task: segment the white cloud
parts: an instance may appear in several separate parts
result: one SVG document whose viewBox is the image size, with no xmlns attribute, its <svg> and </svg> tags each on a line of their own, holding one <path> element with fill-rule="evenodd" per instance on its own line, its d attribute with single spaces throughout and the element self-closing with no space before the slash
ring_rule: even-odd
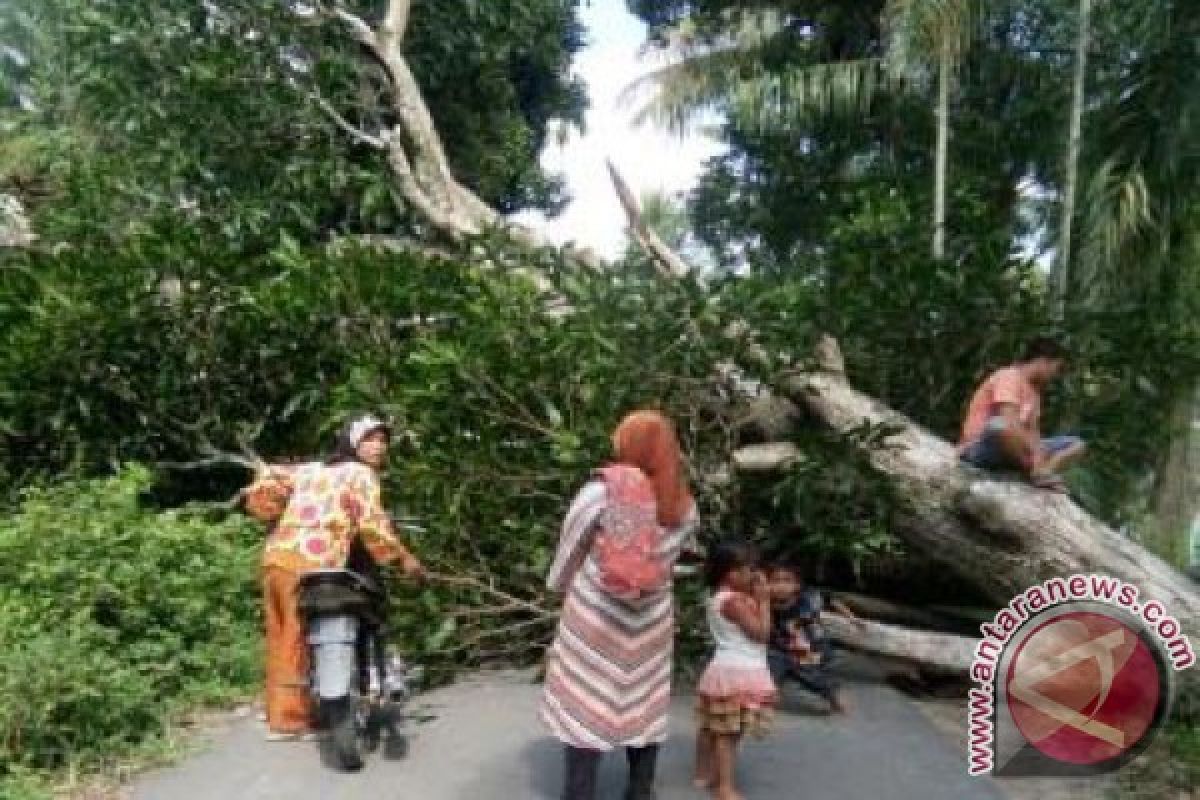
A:
<svg viewBox="0 0 1200 800">
<path fill-rule="evenodd" d="M 678 192 L 694 188 L 706 159 L 721 152 L 723 146 L 707 136 L 692 134 L 682 138 L 647 125 L 637 127 L 631 122 L 637 109 L 618 103 L 622 91 L 654 65 L 638 59 L 638 51 L 644 40 L 645 26 L 626 10 L 624 0 L 597 0 L 582 11 L 592 43 L 576 57 L 575 70 L 587 83 L 592 106 L 586 115 L 586 133 L 571 132 L 563 145 L 551 141 L 541 157 L 545 168 L 565 175 L 572 202 L 558 218 L 550 220 L 537 213 L 518 214 L 518 219 L 542 231 L 558 244 L 573 241 L 609 258 L 618 255 L 624 243 L 624 217 L 610 183 L 604 159 L 611 159 L 637 195 L 647 191 Z"/>
</svg>

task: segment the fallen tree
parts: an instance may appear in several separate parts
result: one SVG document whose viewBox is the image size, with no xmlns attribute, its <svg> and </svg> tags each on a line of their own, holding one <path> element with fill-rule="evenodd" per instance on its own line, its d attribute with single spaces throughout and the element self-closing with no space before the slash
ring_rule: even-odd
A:
<svg viewBox="0 0 1200 800">
<path fill-rule="evenodd" d="M 1140 545 L 1085 512 L 1066 495 L 1035 488 L 1022 481 L 1004 479 L 963 465 L 951 444 L 850 385 L 838 342 L 827 335 L 819 341 L 810 364 L 780 375 L 771 389 L 760 386 L 756 406 L 764 417 L 762 422 L 747 421 L 748 427 L 783 433 L 797 409 L 861 447 L 873 468 L 887 477 L 903 499 L 896 533 L 916 551 L 968 581 L 1002 608 L 1025 590 L 1048 579 L 1083 574 L 1110 575 L 1138 588 L 1142 602 L 1158 601 L 1177 623 L 1162 634 L 1181 661 L 1195 658 L 1188 640 L 1200 642 L 1200 594 L 1191 580 Z M 902 636 L 876 629 L 873 652 L 894 656 L 886 650 L 909 648 L 911 659 L 938 669 L 962 663 L 961 643 L 940 643 L 936 635 L 906 631 Z M 741 447 L 732 454 L 734 467 L 746 473 L 785 469 L 799 457 L 798 449 L 788 441 L 769 441 Z M 679 274 L 678 261 L 662 262 L 663 244 L 642 231 L 635 238 L 665 274 Z M 613 180 L 631 223 L 640 218 L 639 210 L 614 169 Z M 1185 674 L 1189 691 L 1195 690 L 1200 681 L 1195 670 Z M 766 359 L 752 346 L 746 354 L 761 367 Z M 737 335 L 747 337 L 745 326 L 737 325 Z M 941 646 L 950 647 L 954 654 L 946 657 Z"/>
<path fill-rule="evenodd" d="M 793 372 L 778 382 L 784 394 L 824 426 L 847 434 L 870 427 L 887 433 L 882 437 L 849 437 L 860 445 L 872 466 L 896 484 L 904 500 L 896 533 L 914 549 L 970 581 L 1002 608 L 1025 589 L 1051 578 L 1084 573 L 1113 576 L 1139 589 L 1141 602 L 1158 601 L 1193 642 L 1200 641 L 1200 595 L 1192 581 L 1146 549 L 1085 512 L 1066 495 L 1036 489 L 1021 481 L 1005 479 L 962 465 L 952 445 L 850 385 L 835 341 L 825 340 L 815 369 Z"/>
<path fill-rule="evenodd" d="M 965 677 L 969 672 L 976 644 L 976 639 L 959 635 L 918 630 L 897 625 L 864 619 L 855 621 L 833 613 L 822 614 L 822 623 L 835 641 L 849 649 L 917 665 L 924 671 L 951 677 Z"/>
<path fill-rule="evenodd" d="M 951 632 L 957 630 L 962 630 L 963 626 L 957 619 L 940 614 L 931 609 L 901 604 L 878 597 L 840 590 L 835 596 L 856 615 L 877 621 L 935 631 Z"/>
</svg>

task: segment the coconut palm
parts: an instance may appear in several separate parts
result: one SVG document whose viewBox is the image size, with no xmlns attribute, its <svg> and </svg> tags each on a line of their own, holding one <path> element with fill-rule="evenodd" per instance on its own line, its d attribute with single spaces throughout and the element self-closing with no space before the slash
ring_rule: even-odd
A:
<svg viewBox="0 0 1200 800">
<path fill-rule="evenodd" d="M 627 90 L 627 99 L 649 92 L 650 97 L 638 115 L 680 132 L 715 110 L 730 114 L 739 124 L 775 130 L 799 118 L 833 114 L 864 118 L 880 94 L 924 85 L 929 72 L 935 71 L 937 87 L 933 230 L 932 252 L 939 260 L 945 253 L 945 218 L 949 129 L 949 103 L 955 72 L 967 49 L 977 15 L 974 0 L 889 0 L 881 7 L 888 34 L 886 50 L 855 58 L 833 58 L 811 27 L 776 8 L 760 8 L 729 11 L 716 31 L 702 31 L 687 20 L 651 45 L 649 50 L 669 63 L 645 76 Z M 791 47 L 784 67 L 770 67 L 772 54 Z"/>
<path fill-rule="evenodd" d="M 1087 65 L 1087 54 L 1090 36 L 1090 21 L 1092 0 L 1079 0 L 1078 19 L 1073 88 L 1069 132 L 1066 153 L 1066 163 L 1058 247 L 1053 289 L 1059 314 L 1064 314 L 1070 282 L 1070 264 L 1073 220 L 1076 201 L 1079 159 L 1082 141 L 1082 119 L 1085 96 Z"/>
<path fill-rule="evenodd" d="M 931 69 L 936 70 L 936 101 L 934 111 L 936 122 L 933 228 L 932 253 L 937 260 L 945 256 L 945 221 L 950 123 L 949 103 L 956 72 L 972 39 L 973 24 L 978 15 L 973 0 L 889 0 L 886 16 L 891 33 L 888 51 L 889 63 L 894 74 L 906 76 L 918 75 Z"/>
<path fill-rule="evenodd" d="M 811 28 L 776 8 L 733 9 L 721 15 L 719 27 L 703 29 L 689 19 L 645 45 L 643 56 L 667 62 L 633 83 L 624 93 L 625 102 L 640 104 L 637 121 L 654 123 L 680 134 L 715 112 L 727 113 L 741 124 L 762 129 L 778 129 L 794 119 L 813 114 L 845 113 L 860 116 L 866 112 L 882 84 L 882 60 L 876 56 L 831 61 L 824 42 Z"/>
</svg>

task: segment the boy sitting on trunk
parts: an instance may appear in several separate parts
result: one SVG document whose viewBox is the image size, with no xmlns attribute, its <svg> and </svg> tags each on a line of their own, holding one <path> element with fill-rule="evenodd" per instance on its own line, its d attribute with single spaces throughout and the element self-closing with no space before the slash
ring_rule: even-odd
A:
<svg viewBox="0 0 1200 800">
<path fill-rule="evenodd" d="M 975 392 L 970 402 L 963 425 L 958 451 L 963 460 L 985 469 L 1018 469 L 1027 476 L 1033 485 L 1063 492 L 1066 486 L 1058 473 L 1066 465 L 1082 456 L 1086 448 L 1083 440 L 1075 436 L 1057 436 L 1042 438 L 1040 432 L 1041 392 L 1064 369 L 1067 353 L 1057 341 L 1040 336 L 1029 342 L 1021 361 L 993 372 Z"/>
</svg>

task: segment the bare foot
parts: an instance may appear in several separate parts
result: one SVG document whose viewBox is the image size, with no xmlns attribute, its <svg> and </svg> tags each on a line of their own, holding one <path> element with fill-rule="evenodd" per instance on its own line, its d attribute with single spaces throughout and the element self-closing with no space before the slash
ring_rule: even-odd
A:
<svg viewBox="0 0 1200 800">
<path fill-rule="evenodd" d="M 727 789 L 718 789 L 714 791 L 714 795 L 715 800 L 744 800 L 743 796 L 735 790 L 731 788 Z"/>
<path fill-rule="evenodd" d="M 850 713 L 852 709 L 852 705 L 846 696 L 840 693 L 835 693 L 829 700 L 830 711 L 834 714 L 843 715 Z"/>
<path fill-rule="evenodd" d="M 696 774 L 693 778 L 693 786 L 699 790 L 709 790 L 713 789 L 715 782 L 711 776 Z"/>
</svg>

